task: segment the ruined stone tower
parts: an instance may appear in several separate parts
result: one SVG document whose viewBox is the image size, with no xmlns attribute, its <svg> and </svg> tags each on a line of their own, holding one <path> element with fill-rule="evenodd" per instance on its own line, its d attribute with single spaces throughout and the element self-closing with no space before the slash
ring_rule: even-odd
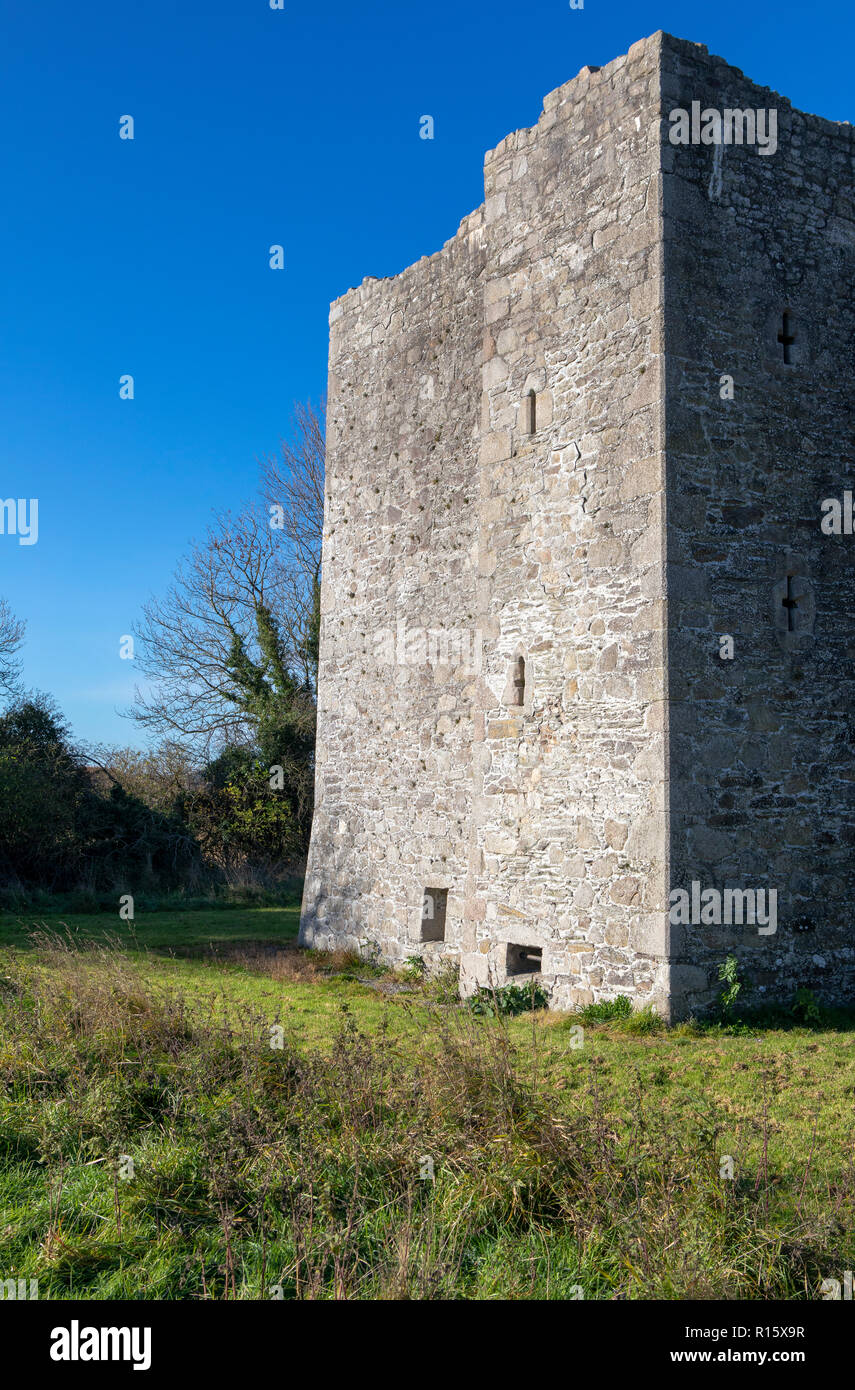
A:
<svg viewBox="0 0 855 1390">
<path fill-rule="evenodd" d="M 539 976 L 559 1009 L 624 994 L 673 1018 L 703 1008 L 717 992 L 717 964 L 736 953 L 756 1001 L 812 987 L 824 999 L 852 999 L 855 976 L 852 714 L 855 593 L 851 501 L 855 444 L 855 216 L 852 127 L 801 113 L 700 46 L 658 33 L 600 70 L 587 69 L 547 98 L 538 125 L 512 134 L 485 158 L 485 200 L 441 251 L 388 280 L 367 280 L 332 306 L 316 807 L 301 926 L 302 942 L 459 962 L 462 988 Z M 746 902 L 745 889 L 778 894 L 775 926 L 674 919 L 675 889 L 691 903 Z M 761 113 L 775 112 L 777 143 L 760 144 Z M 822 529 L 834 498 L 843 510 L 841 534 Z"/>
</svg>

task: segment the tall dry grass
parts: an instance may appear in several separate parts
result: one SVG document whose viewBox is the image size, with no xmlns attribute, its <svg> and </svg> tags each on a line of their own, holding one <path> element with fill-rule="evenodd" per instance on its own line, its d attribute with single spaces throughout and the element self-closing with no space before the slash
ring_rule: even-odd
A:
<svg viewBox="0 0 855 1390">
<path fill-rule="evenodd" d="M 851 1257 L 855 1183 L 851 1169 L 826 1190 L 814 1182 L 786 1198 L 768 1161 L 728 1182 L 719 1177 L 717 1137 L 725 1120 L 705 1098 L 678 1123 L 638 1081 L 628 1102 L 616 1096 L 596 1059 L 575 1063 L 574 1085 L 562 1092 L 545 1083 L 536 1027 L 516 1042 L 503 1019 L 476 1019 L 463 1008 L 418 1006 L 419 1030 L 399 1036 L 384 1025 L 369 1035 L 345 1006 L 327 1047 L 309 1050 L 282 1023 L 223 998 L 191 1002 L 179 991 L 158 990 L 115 944 L 82 950 L 69 938 L 43 933 L 32 952 L 11 955 L 0 976 L 0 1184 L 9 1277 L 39 1277 L 41 1297 L 298 1298 L 562 1298 L 707 1298 L 813 1298 L 822 1279 Z M 309 980 L 336 963 L 307 959 L 282 966 L 281 980 Z M 130 1158 L 134 1176 L 119 1176 Z"/>
</svg>

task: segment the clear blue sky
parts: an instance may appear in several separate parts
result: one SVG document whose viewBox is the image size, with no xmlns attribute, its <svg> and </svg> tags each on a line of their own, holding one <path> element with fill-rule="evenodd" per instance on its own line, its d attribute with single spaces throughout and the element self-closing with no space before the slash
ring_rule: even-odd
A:
<svg viewBox="0 0 855 1390">
<path fill-rule="evenodd" d="M 238 506 L 255 488 L 258 459 L 288 431 L 292 403 L 325 390 L 328 302 L 369 275 L 390 275 L 440 246 L 482 199 L 482 154 L 512 130 L 536 121 L 544 95 L 588 63 L 602 65 L 657 28 L 701 42 L 808 111 L 855 121 L 853 0 L 748 4 L 743 0 L 587 0 L 579 11 L 563 0 L 431 0 L 424 4 L 393 0 L 285 0 L 285 11 L 270 10 L 269 0 L 0 0 L 0 497 L 39 497 L 39 541 L 32 547 L 0 534 L 0 592 L 28 622 L 25 681 L 55 695 L 81 739 L 140 744 L 136 728 L 116 712 L 133 694 L 133 663 L 119 660 L 119 639 L 131 629 L 148 594 L 162 592 L 189 539 L 202 533 L 212 509 Z M 268 246 L 285 246 L 285 272 L 268 269 Z M 119 117 L 135 116 L 135 141 L 118 139 Z M 121 374 L 135 377 L 135 401 L 118 399 Z M 419 117 L 435 117 L 435 141 L 419 140 Z"/>
</svg>

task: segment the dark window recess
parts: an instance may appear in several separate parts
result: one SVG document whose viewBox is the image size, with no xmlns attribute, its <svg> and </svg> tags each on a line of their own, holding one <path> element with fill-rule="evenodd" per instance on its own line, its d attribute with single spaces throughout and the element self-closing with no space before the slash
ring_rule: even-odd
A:
<svg viewBox="0 0 855 1390">
<path fill-rule="evenodd" d="M 524 657 L 520 656 L 515 659 L 512 672 L 513 703 L 518 706 L 523 706 L 525 703 L 525 687 L 526 683 L 525 662 Z"/>
<path fill-rule="evenodd" d="M 507 947 L 506 970 L 507 976 L 524 975 L 542 972 L 542 948 L 508 943 Z"/>
<path fill-rule="evenodd" d="M 422 910 L 421 937 L 422 942 L 444 941 L 447 911 L 448 890 L 440 888 L 426 888 L 424 892 Z"/>
<path fill-rule="evenodd" d="M 536 393 L 533 389 L 529 394 L 528 401 L 528 418 L 529 434 L 534 435 L 537 429 L 536 412 Z"/>
<path fill-rule="evenodd" d="M 788 365 L 793 364 L 792 349 L 796 341 L 795 331 L 792 325 L 792 320 L 789 312 L 784 312 L 782 329 L 777 338 L 778 343 L 782 345 L 783 351 L 783 362 Z"/>
<path fill-rule="evenodd" d="M 798 607 L 798 601 L 793 592 L 793 575 L 789 574 L 786 577 L 786 594 L 782 600 L 782 606 L 786 609 L 787 617 L 787 630 L 792 631 L 795 629 L 795 613 Z"/>
</svg>

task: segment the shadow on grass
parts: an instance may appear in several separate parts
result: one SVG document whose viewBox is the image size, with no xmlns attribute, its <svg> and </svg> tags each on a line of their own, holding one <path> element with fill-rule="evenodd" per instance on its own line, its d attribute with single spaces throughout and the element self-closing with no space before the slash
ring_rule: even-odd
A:
<svg viewBox="0 0 855 1390">
<path fill-rule="evenodd" d="M 0 916 L 0 947 L 9 946 L 28 950 L 46 933 L 53 933 L 82 947 L 109 944 L 131 952 L 150 951 L 157 954 L 177 954 L 264 940 L 279 947 L 295 942 L 299 927 L 299 906 L 210 909 L 147 912 L 134 903 L 134 921 L 123 921 L 115 909 L 109 913 L 39 915 L 23 914 Z"/>
</svg>

